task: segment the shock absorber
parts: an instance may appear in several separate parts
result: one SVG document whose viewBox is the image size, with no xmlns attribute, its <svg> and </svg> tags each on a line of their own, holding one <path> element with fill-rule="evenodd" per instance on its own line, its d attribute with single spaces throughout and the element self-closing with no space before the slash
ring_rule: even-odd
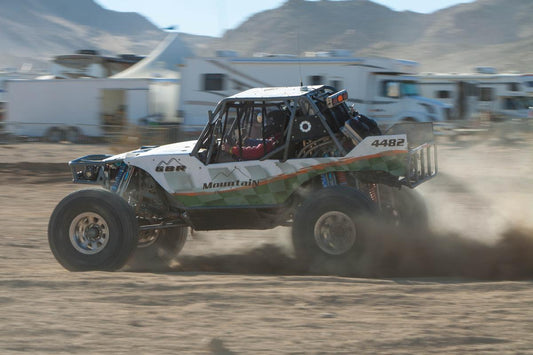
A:
<svg viewBox="0 0 533 355">
<path fill-rule="evenodd" d="M 321 180 L 323 187 L 333 186 L 337 185 L 336 173 L 326 173 L 321 175 Z"/>
<path fill-rule="evenodd" d="M 321 177 L 322 186 L 325 187 L 329 187 L 328 182 L 326 174 L 323 174 L 319 177 Z"/>
<path fill-rule="evenodd" d="M 111 190 L 112 192 L 116 192 L 125 173 L 127 168 L 126 164 L 121 164 L 119 167 L 115 180 L 114 184 L 111 186 Z"/>
<path fill-rule="evenodd" d="M 337 182 L 340 185 L 347 185 L 347 181 L 346 172 L 342 171 L 337 171 L 335 174 Z"/>
<path fill-rule="evenodd" d="M 373 183 L 371 184 L 367 184 L 368 188 L 368 192 L 371 199 L 373 201 L 377 203 L 378 201 L 378 188 L 377 184 Z"/>
</svg>

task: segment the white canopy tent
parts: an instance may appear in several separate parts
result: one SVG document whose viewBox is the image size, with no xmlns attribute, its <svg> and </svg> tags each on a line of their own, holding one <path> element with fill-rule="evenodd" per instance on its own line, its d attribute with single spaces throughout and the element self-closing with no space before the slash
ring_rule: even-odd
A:
<svg viewBox="0 0 533 355">
<path fill-rule="evenodd" d="M 190 49 L 179 37 L 176 33 L 170 33 L 147 57 L 125 70 L 111 77 L 114 78 L 144 78 L 179 79 L 179 65 L 183 63 L 186 57 L 190 57 L 194 54 Z"/>
<path fill-rule="evenodd" d="M 170 33 L 147 57 L 125 70 L 111 77 L 124 79 L 126 78 L 137 79 L 142 78 L 151 80 L 150 89 L 150 112 L 155 112 L 163 121 L 179 121 L 178 108 L 180 89 L 180 80 L 181 76 L 179 70 L 180 64 L 184 63 L 186 57 L 194 55 L 187 45 L 178 37 L 177 33 Z"/>
</svg>

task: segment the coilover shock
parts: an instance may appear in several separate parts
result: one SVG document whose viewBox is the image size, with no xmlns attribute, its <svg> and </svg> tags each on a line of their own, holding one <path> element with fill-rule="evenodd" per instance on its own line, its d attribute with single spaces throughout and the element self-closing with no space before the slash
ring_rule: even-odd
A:
<svg viewBox="0 0 533 355">
<path fill-rule="evenodd" d="M 374 183 L 369 183 L 368 185 L 367 183 L 368 192 L 369 196 L 373 202 L 378 203 L 378 197 L 379 199 L 378 190 L 378 185 Z"/>
</svg>

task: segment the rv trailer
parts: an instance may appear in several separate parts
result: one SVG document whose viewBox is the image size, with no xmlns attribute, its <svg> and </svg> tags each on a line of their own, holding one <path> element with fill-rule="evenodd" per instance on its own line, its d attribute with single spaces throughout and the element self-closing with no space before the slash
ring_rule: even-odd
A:
<svg viewBox="0 0 533 355">
<path fill-rule="evenodd" d="M 467 120 L 479 114 L 483 114 L 495 120 L 522 118 L 532 117 L 533 107 L 533 74 L 499 74 L 487 67 L 477 68 L 477 73 L 461 74 L 440 74 L 426 73 L 418 76 L 420 84 L 422 95 L 432 98 L 453 106 L 452 117 L 458 120 Z"/>
<path fill-rule="evenodd" d="M 412 61 L 384 58 L 357 58 L 348 56 L 345 52 L 312 53 L 313 56 L 298 57 L 287 55 L 263 55 L 255 57 L 240 57 L 230 51 L 221 51 L 217 57 L 207 58 L 188 58 L 181 70 L 181 92 L 179 106 L 179 114 L 182 118 L 185 129 L 193 130 L 203 127 L 206 122 L 205 113 L 222 98 L 250 88 L 303 85 L 328 85 L 338 90 L 345 89 L 349 92 L 349 104 L 353 104 L 358 112 L 377 120 L 380 124 L 387 125 L 402 121 L 423 122 L 440 122 L 447 121 L 450 107 L 436 100 L 424 98 L 420 95 L 418 85 L 418 63 Z"/>
<path fill-rule="evenodd" d="M 38 80 L 15 80 L 6 82 L 7 104 L 5 130 L 15 136 L 42 138 L 52 141 L 66 140 L 76 142 L 82 137 L 103 137 L 127 125 L 145 124 L 145 120 L 160 116 L 163 121 L 176 121 L 176 100 L 177 80 L 166 79 L 106 78 L 97 79 L 60 79 Z"/>
</svg>

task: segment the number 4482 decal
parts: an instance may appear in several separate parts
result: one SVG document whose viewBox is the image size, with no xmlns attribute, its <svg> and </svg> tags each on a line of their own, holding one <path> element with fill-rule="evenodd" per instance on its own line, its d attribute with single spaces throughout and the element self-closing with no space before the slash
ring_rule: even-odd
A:
<svg viewBox="0 0 533 355">
<path fill-rule="evenodd" d="M 392 147 L 403 146 L 405 143 L 405 139 L 402 138 L 398 139 L 392 138 L 394 139 L 377 139 L 372 142 L 371 145 L 375 147 Z"/>
</svg>

